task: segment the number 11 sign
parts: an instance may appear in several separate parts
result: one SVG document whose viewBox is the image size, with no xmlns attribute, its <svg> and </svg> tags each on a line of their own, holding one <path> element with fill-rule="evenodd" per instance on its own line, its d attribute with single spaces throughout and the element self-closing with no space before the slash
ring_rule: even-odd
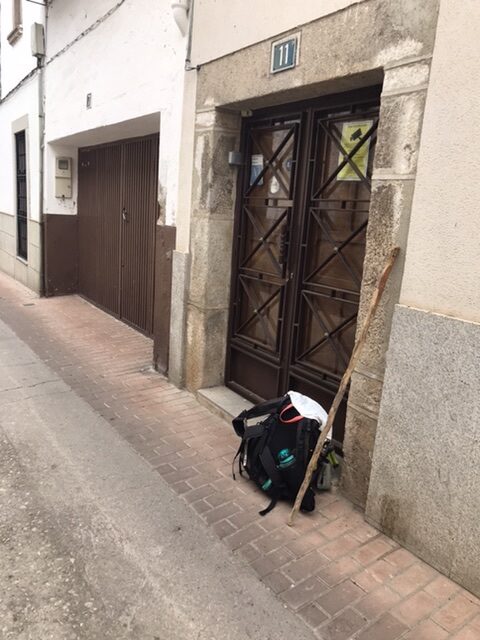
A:
<svg viewBox="0 0 480 640">
<path fill-rule="evenodd" d="M 275 73 L 296 67 L 298 60 L 298 53 L 299 35 L 295 35 L 272 43 L 271 60 L 271 73 Z"/>
</svg>

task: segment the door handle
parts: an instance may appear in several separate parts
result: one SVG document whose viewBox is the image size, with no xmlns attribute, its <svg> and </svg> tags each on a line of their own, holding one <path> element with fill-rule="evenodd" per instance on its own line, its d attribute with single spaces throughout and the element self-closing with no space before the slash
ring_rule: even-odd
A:
<svg viewBox="0 0 480 640">
<path fill-rule="evenodd" d="M 128 217 L 128 213 L 125 207 L 123 207 L 122 212 L 122 217 L 123 221 L 127 223 L 129 222 Z"/>
</svg>

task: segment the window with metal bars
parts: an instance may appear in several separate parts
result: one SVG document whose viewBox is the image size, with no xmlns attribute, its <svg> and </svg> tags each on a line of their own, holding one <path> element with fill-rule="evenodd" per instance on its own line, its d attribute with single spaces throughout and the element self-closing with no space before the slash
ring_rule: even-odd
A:
<svg viewBox="0 0 480 640">
<path fill-rule="evenodd" d="M 21 131 L 15 134 L 16 158 L 16 216 L 17 238 L 17 255 L 26 260 L 28 255 L 27 230 L 28 217 L 27 196 L 26 169 L 26 140 L 25 131 Z"/>
</svg>

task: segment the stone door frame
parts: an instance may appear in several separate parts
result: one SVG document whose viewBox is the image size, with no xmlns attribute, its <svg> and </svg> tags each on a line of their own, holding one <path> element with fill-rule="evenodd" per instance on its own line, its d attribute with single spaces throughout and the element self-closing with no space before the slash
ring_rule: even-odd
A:
<svg viewBox="0 0 480 640">
<path fill-rule="evenodd" d="M 379 271 L 392 245 L 406 246 L 431 55 L 433 49 L 438 3 L 433 0 L 422 17 L 407 5 L 400 7 L 393 1 L 372 0 L 302 27 L 302 56 L 311 63 L 272 77 L 265 77 L 271 42 L 262 42 L 205 65 L 198 71 L 190 247 L 190 283 L 187 290 L 185 346 L 185 384 L 191 391 L 223 384 L 229 308 L 233 226 L 236 196 L 236 170 L 228 165 L 228 152 L 239 148 L 242 117 L 257 109 L 373 85 L 383 81 L 380 108 L 380 120 L 374 166 L 367 243 L 358 322 L 360 326 Z M 347 411 L 343 489 L 353 501 L 363 506 L 366 501 L 376 426 L 380 403 L 386 354 L 394 305 L 398 302 L 404 262 L 402 251 L 374 320 L 361 360 L 353 375 Z M 345 12 L 351 12 L 359 27 L 337 57 L 318 59 L 318 47 L 336 47 L 335 34 L 345 21 Z M 396 32 L 388 32 L 402 10 L 403 46 Z M 412 37 L 418 44 L 414 48 L 417 55 L 408 55 Z M 247 77 L 239 77 L 238 69 L 246 69 Z M 392 39 L 397 41 L 397 47 L 388 46 Z M 384 25 L 379 23 L 383 13 Z"/>
</svg>

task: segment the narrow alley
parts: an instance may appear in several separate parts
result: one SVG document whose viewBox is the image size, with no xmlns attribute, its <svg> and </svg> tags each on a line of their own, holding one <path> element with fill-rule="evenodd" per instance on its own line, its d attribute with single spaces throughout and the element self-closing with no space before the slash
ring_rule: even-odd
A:
<svg viewBox="0 0 480 640">
<path fill-rule="evenodd" d="M 150 368 L 151 341 L 76 296 L 43 299 L 2 274 L 0 278 L 0 454 L 2 462 L 0 538 L 4 592 L 0 605 L 3 639 L 137 638 L 142 639 L 317 638 L 325 640 L 443 640 L 474 640 L 480 637 L 480 610 L 478 600 L 365 522 L 362 513 L 334 492 L 319 496 L 316 514 L 299 518 L 294 528 L 286 527 L 287 506 L 282 505 L 264 519 L 257 515 L 265 500 L 247 482 L 231 479 L 231 462 L 237 441 L 228 423 L 208 412 L 191 394 L 177 389 Z"/>
<path fill-rule="evenodd" d="M 288 637 L 313 638 L 312 632 L 290 614 L 216 538 L 116 431 L 5 325 L 0 321 L 0 460 L 2 472 L 0 478 L 0 563 L 3 588 L 0 603 L 0 635 L 3 640 L 137 639 L 142 640 L 250 638 L 277 638 L 279 625 Z"/>
</svg>

